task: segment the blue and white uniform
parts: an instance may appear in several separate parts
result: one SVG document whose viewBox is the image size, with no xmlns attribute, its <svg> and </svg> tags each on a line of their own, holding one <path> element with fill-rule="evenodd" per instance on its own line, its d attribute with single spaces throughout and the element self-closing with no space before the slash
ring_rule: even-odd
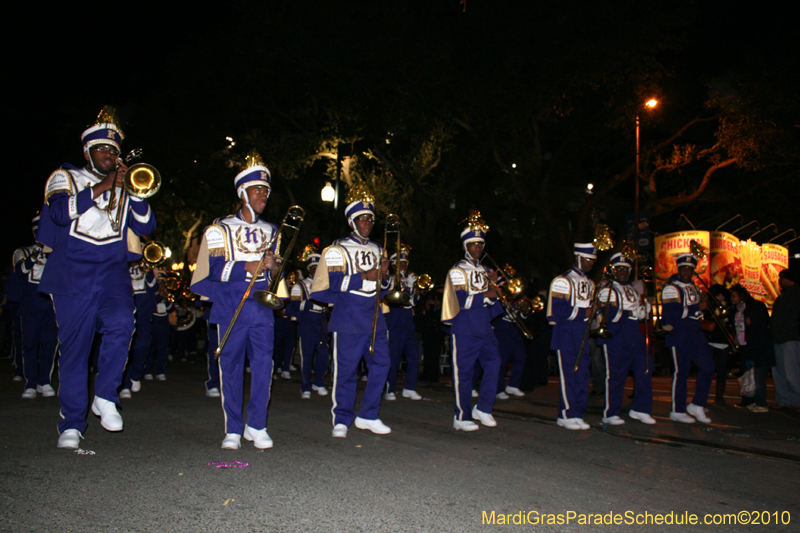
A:
<svg viewBox="0 0 800 533">
<path fill-rule="evenodd" d="M 121 383 L 134 328 L 134 305 L 128 262 L 141 258 L 141 248 L 138 237 L 152 233 L 157 225 L 147 200 L 132 198 L 117 187 L 116 192 L 117 204 L 110 213 L 105 210 L 110 198 L 108 191 L 94 199 L 91 187 L 104 179 L 87 168 L 79 169 L 68 164 L 53 173 L 47 182 L 38 239 L 51 253 L 39 286 L 39 291 L 51 295 L 59 328 L 59 339 L 61 343 L 59 399 L 62 419 L 58 426 L 61 433 L 68 429 L 86 430 L 89 392 L 87 377 L 90 351 L 96 330 L 103 335 L 98 364 L 100 371 L 95 382 L 95 397 L 118 404 L 117 390 Z M 119 215 L 120 225 L 115 229 L 110 222 Z M 106 138 L 99 143 L 111 144 Z"/>
<path fill-rule="evenodd" d="M 662 310 L 662 322 L 667 330 L 671 328 L 665 339 L 665 345 L 670 348 L 673 357 L 674 369 L 672 388 L 672 413 L 686 413 L 687 383 L 691 362 L 698 367 L 695 393 L 691 403 L 700 407 L 705 407 L 713 378 L 715 366 L 710 348 L 701 328 L 701 321 L 703 314 L 699 307 L 701 296 L 700 290 L 692 282 L 684 283 L 677 274 L 671 276 L 663 288 L 661 296 Z"/>
<path fill-rule="evenodd" d="M 551 344 L 550 348 L 556 351 L 559 364 L 560 390 L 559 418 L 566 420 L 573 419 L 582 419 L 586 409 L 589 385 L 590 347 L 589 342 L 584 343 L 582 354 L 577 372 L 573 372 L 582 340 L 588 323 L 587 312 L 592 306 L 595 286 L 593 281 L 580 269 L 574 267 L 551 282 L 547 311 L 548 322 L 553 326 Z"/>
<path fill-rule="evenodd" d="M 301 392 L 312 392 L 312 385 L 319 388 L 324 386 L 324 376 L 327 371 L 329 360 L 328 339 L 328 328 L 326 312 L 328 306 L 311 298 L 313 278 L 306 278 L 299 281 L 292 287 L 291 296 L 291 302 L 287 307 L 287 313 L 298 319 L 298 334 L 300 342 L 301 370 L 302 381 L 301 386 Z M 312 384 L 312 368 L 314 375 Z"/>
<path fill-rule="evenodd" d="M 241 211 L 236 214 L 219 219 L 205 230 L 192 282 L 191 289 L 213 303 L 208 322 L 218 325 L 217 331 L 220 340 L 227 329 L 252 277 L 245 267 L 246 262 L 260 261 L 266 250 L 275 251 L 277 227 L 272 224 L 258 219 L 248 224 Z M 227 340 L 219 359 L 221 393 L 226 433 L 242 435 L 245 423 L 242 417 L 245 359 L 249 357 L 251 373 L 250 399 L 247 409 L 247 426 L 257 431 L 266 429 L 273 364 L 274 322 L 273 311 L 250 297 L 246 299 L 236 322 Z M 266 290 L 272 278 L 271 270 L 267 270 L 258 275 L 252 291 Z M 278 296 L 287 297 L 284 284 L 280 283 L 284 290 Z"/>
<path fill-rule="evenodd" d="M 499 351 L 501 358 L 499 368 L 496 394 L 505 392 L 506 387 L 518 389 L 521 385 L 526 358 L 525 346 L 522 334 L 512 318 L 504 311 L 501 316 L 493 320 L 494 334 L 497 339 Z M 511 372 L 507 385 L 505 379 L 506 369 L 510 361 L 512 365 Z M 526 318 L 518 311 L 516 312 L 520 320 Z"/>
<path fill-rule="evenodd" d="M 502 306 L 493 298 L 485 298 L 483 294 L 489 289 L 488 273 L 486 268 L 468 255 L 450 269 L 444 288 L 442 322 L 451 326 L 450 330 L 455 401 L 455 417 L 458 422 L 472 421 L 471 394 L 476 361 L 480 363 L 484 372 L 476 408 L 483 413 L 490 414 L 495 401 L 500 361 L 498 344 L 491 325 L 492 320 L 503 313 Z"/>
<path fill-rule="evenodd" d="M 388 305 L 388 311 L 384 315 L 388 330 L 388 336 L 390 359 L 390 368 L 387 380 L 386 393 L 396 393 L 396 383 L 402 356 L 405 355 L 407 363 L 404 390 L 409 391 L 416 391 L 419 368 L 419 352 L 414 321 L 414 308 L 419 301 L 420 297 L 413 288 L 417 277 L 412 273 L 406 273 L 400 272 L 400 290 L 409 296 L 409 302 L 398 306 Z M 394 278 L 392 278 L 390 290 L 394 290 Z"/>
<path fill-rule="evenodd" d="M 133 264 L 129 269 L 134 296 L 135 316 L 135 332 L 129 362 L 123 382 L 123 389 L 130 389 L 133 381 L 140 381 L 144 372 L 144 365 L 150 351 L 152 340 L 152 316 L 156 309 L 156 295 L 158 291 L 156 270 L 147 271 L 138 264 Z"/>
<path fill-rule="evenodd" d="M 647 307 L 643 305 L 641 295 L 633 284 L 627 281 L 622 283 L 614 279 L 611 285 L 601 288 L 597 299 L 604 304 L 608 303 L 608 311 L 605 320 L 607 328 L 612 335 L 610 339 L 598 338 L 597 343 L 602 347 L 606 363 L 604 419 L 619 416 L 624 394 L 624 389 L 629 370 L 634 374 L 634 397 L 631 410 L 649 415 L 652 410 L 652 374 L 653 364 L 640 328 L 640 321 L 647 318 Z"/>
<path fill-rule="evenodd" d="M 348 426 L 354 421 L 358 366 L 361 359 L 365 359 L 369 374 L 359 411 L 358 417 L 365 420 L 378 420 L 382 392 L 389 370 L 389 355 L 386 324 L 382 312 L 378 313 L 374 354 L 370 356 L 369 351 L 375 298 L 378 287 L 378 281 L 362 280 L 361 273 L 380 267 L 384 248 L 378 243 L 351 233 L 348 237 L 339 239 L 323 251 L 321 261 L 313 280 L 310 297 L 321 302 L 334 305 L 328 329 L 332 332 L 333 365 L 332 416 L 334 426 L 341 424 Z M 388 281 L 381 281 L 381 289 L 388 289 Z"/>
<path fill-rule="evenodd" d="M 26 389 L 36 389 L 46 385 L 50 385 L 54 362 L 58 346 L 56 319 L 51 299 L 38 291 L 38 287 L 47 262 L 48 255 L 38 243 L 15 251 L 16 273 L 25 280 L 18 312 L 20 319 L 22 336 L 23 373 Z"/>
</svg>

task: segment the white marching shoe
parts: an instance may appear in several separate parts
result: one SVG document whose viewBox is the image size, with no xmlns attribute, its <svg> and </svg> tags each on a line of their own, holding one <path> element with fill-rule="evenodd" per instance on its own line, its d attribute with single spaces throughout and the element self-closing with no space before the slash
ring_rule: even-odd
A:
<svg viewBox="0 0 800 533">
<path fill-rule="evenodd" d="M 320 396 L 324 396 L 328 395 L 328 391 L 325 386 L 320 386 L 312 385 L 312 390 L 318 392 L 316 393 Z"/>
<path fill-rule="evenodd" d="M 139 392 L 141 389 L 141 381 L 131 380 L 131 391 L 134 392 Z"/>
<path fill-rule="evenodd" d="M 376 434 L 382 435 L 391 433 L 391 429 L 383 423 L 380 419 L 370 420 L 363 419 L 359 417 L 356 417 L 354 424 L 358 429 L 363 429 L 368 430 Z"/>
<path fill-rule="evenodd" d="M 483 412 L 474 407 L 472 413 L 473 419 L 475 419 L 485 426 L 490 427 L 496 427 L 497 423 L 491 414 Z"/>
<path fill-rule="evenodd" d="M 167 379 L 166 375 L 164 374 L 158 374 L 157 373 L 156 378 L 158 381 L 166 381 Z"/>
<path fill-rule="evenodd" d="M 25 389 L 21 396 L 22 399 L 34 399 L 36 396 L 37 392 L 35 388 L 29 388 Z"/>
<path fill-rule="evenodd" d="M 101 426 L 108 431 L 121 431 L 123 428 L 123 421 L 117 410 L 116 405 L 112 402 L 95 396 L 91 407 L 93 414 L 100 417 L 101 421 Z"/>
<path fill-rule="evenodd" d="M 237 434 L 226 434 L 225 438 L 223 439 L 221 447 L 222 449 L 235 450 L 239 449 L 241 446 L 240 438 L 241 440 L 241 435 Z"/>
<path fill-rule="evenodd" d="M 421 400 L 422 398 L 423 397 L 414 390 L 412 390 L 404 389 L 402 393 L 402 397 L 407 398 L 413 400 Z"/>
<path fill-rule="evenodd" d="M 581 430 L 582 428 L 578 422 L 576 418 L 571 418 L 567 419 L 561 418 L 557 418 L 557 425 L 566 429 L 573 430 Z"/>
<path fill-rule="evenodd" d="M 280 373 L 282 379 L 287 380 L 291 380 L 291 375 L 289 371 L 282 371 L 281 374 Z"/>
<path fill-rule="evenodd" d="M 384 400 L 391 401 L 395 401 L 396 399 L 396 394 L 391 392 L 388 392 L 384 394 Z"/>
<path fill-rule="evenodd" d="M 219 388 L 214 387 L 210 389 L 207 389 L 205 393 L 207 397 L 217 398 L 221 396 Z"/>
<path fill-rule="evenodd" d="M 670 420 L 677 421 L 683 423 L 690 424 L 695 422 L 694 418 L 686 413 L 679 413 L 674 411 L 670 413 Z"/>
<path fill-rule="evenodd" d="M 40 385 L 36 387 L 37 392 L 41 394 L 44 397 L 51 397 L 55 396 L 56 392 L 49 383 L 45 385 Z"/>
<path fill-rule="evenodd" d="M 122 399 L 131 399 L 132 397 L 131 390 L 129 389 L 121 389 L 119 393 L 119 398 Z"/>
<path fill-rule="evenodd" d="M 581 430 L 587 430 L 591 428 L 592 427 L 581 418 L 576 418 L 573 420 L 576 420 L 579 425 Z"/>
<path fill-rule="evenodd" d="M 307 391 L 303 391 L 301 394 L 301 399 L 310 399 L 311 397 L 311 392 Z"/>
<path fill-rule="evenodd" d="M 518 397 L 524 397 L 525 393 L 520 390 L 519 388 L 506 386 L 508 387 L 505 388 L 505 393 Z"/>
<path fill-rule="evenodd" d="M 475 422 L 470 420 L 460 421 L 454 416 L 453 428 L 458 431 L 458 430 L 468 432 L 476 431 L 479 430 L 479 426 Z"/>
<path fill-rule="evenodd" d="M 700 422 L 707 424 L 711 423 L 711 419 L 707 416 L 705 412 L 705 408 L 691 403 L 685 408 L 687 413 L 695 418 Z"/>
<path fill-rule="evenodd" d="M 502 400 L 506 400 L 510 399 L 510 396 L 504 392 L 501 392 L 496 394 L 496 399 Z"/>
<path fill-rule="evenodd" d="M 339 438 L 346 438 L 348 429 L 346 425 L 340 423 L 335 425 L 332 431 L 332 437 Z"/>
<path fill-rule="evenodd" d="M 145 374 L 144 376 L 144 380 L 150 381 L 153 380 L 153 375 L 151 374 Z"/>
<path fill-rule="evenodd" d="M 602 418 L 602 422 L 605 424 L 610 425 L 621 425 L 625 424 L 625 422 L 621 417 L 617 416 L 607 417 Z"/>
<path fill-rule="evenodd" d="M 81 433 L 75 429 L 68 429 L 59 435 L 58 444 L 57 443 L 58 448 L 64 448 L 75 449 L 79 448 L 80 440 L 82 437 Z"/>
<path fill-rule="evenodd" d="M 273 447 L 273 442 L 267 433 L 266 429 L 258 430 L 246 425 L 244 431 L 243 436 L 245 440 L 253 442 L 255 447 L 259 449 L 268 449 Z"/>
<path fill-rule="evenodd" d="M 641 421 L 646 424 L 651 425 L 656 424 L 656 421 L 650 414 L 631 410 L 630 409 L 629 414 L 630 418 Z"/>
</svg>

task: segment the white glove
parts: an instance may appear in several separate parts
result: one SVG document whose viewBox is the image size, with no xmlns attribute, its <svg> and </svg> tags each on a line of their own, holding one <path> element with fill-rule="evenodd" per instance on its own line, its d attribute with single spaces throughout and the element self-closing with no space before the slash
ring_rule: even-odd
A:
<svg viewBox="0 0 800 533">
<path fill-rule="evenodd" d="M 410 273 L 406 276 L 405 280 L 405 284 L 407 288 L 412 289 L 414 288 L 415 283 L 417 279 L 416 275 L 414 273 Z"/>
</svg>

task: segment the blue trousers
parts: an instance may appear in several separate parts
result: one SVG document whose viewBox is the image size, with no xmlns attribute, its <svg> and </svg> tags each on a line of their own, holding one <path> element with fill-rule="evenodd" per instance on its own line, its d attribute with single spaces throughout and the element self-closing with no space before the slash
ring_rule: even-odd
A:
<svg viewBox="0 0 800 533">
<path fill-rule="evenodd" d="M 559 418 L 567 419 L 572 418 L 583 418 L 587 406 L 590 375 L 589 370 L 591 362 L 589 341 L 585 343 L 583 351 L 577 371 L 573 371 L 577 359 L 580 340 L 576 340 L 574 350 L 557 350 L 557 356 L 559 365 L 560 387 Z"/>
<path fill-rule="evenodd" d="M 704 337 L 700 334 L 695 342 L 687 342 L 671 347 L 674 369 L 672 388 L 672 411 L 678 413 L 686 413 L 688 389 L 687 384 L 691 362 L 698 367 L 696 382 L 695 393 L 691 403 L 701 407 L 706 407 L 711 385 L 713 380 L 715 367 L 711 351 Z"/>
<path fill-rule="evenodd" d="M 495 401 L 497 381 L 497 377 L 500 370 L 500 357 L 497 340 L 493 334 L 478 337 L 458 334 L 451 334 L 453 385 L 455 397 L 455 410 L 456 418 L 460 421 L 472 421 L 472 399 L 471 394 L 473 383 L 476 362 L 480 362 L 484 372 L 477 404 L 477 409 L 485 413 L 491 413 Z"/>
<path fill-rule="evenodd" d="M 357 390 L 359 362 L 364 358 L 368 371 L 368 379 L 362 399 L 358 416 L 363 419 L 370 420 L 378 419 L 382 392 L 388 373 L 390 364 L 387 338 L 385 332 L 376 334 L 375 350 L 373 356 L 369 355 L 370 334 L 349 334 L 333 332 L 333 372 L 332 409 L 333 425 L 342 424 L 349 426 L 355 419 L 355 405 Z"/>
<path fill-rule="evenodd" d="M 218 325 L 216 324 L 208 323 L 208 344 L 207 365 L 208 379 L 205 384 L 207 390 L 214 388 L 219 388 L 220 384 L 219 361 L 215 355 L 218 345 Z"/>
<path fill-rule="evenodd" d="M 140 381 L 144 372 L 144 366 L 152 344 L 152 313 L 137 308 L 135 323 L 135 331 L 129 363 L 124 376 L 123 388 L 131 389 L 131 381 Z"/>
<path fill-rule="evenodd" d="M 309 324 L 300 324 L 299 329 L 301 368 L 302 381 L 301 388 L 302 393 L 312 391 L 312 368 L 314 375 L 313 386 L 324 387 L 324 376 L 327 371 L 329 360 L 329 352 L 327 342 L 327 328 L 323 329 L 321 325 L 313 321 Z M 320 320 L 326 320 L 325 316 L 320 314 Z"/>
<path fill-rule="evenodd" d="M 36 314 L 21 316 L 22 336 L 23 374 L 26 383 L 25 388 L 35 388 L 42 385 L 50 385 L 55 356 L 58 349 L 57 328 L 55 316 L 51 306 L 46 311 Z"/>
<path fill-rule="evenodd" d="M 247 425 L 256 430 L 267 428 L 268 405 L 272 380 L 274 331 L 273 323 L 265 323 L 255 325 L 235 324 L 226 342 L 224 350 L 219 359 L 221 394 L 225 423 L 226 433 L 242 434 L 244 429 L 243 408 L 245 361 L 248 356 L 251 372 L 250 398 L 247 408 Z M 220 338 L 228 328 L 228 324 L 219 324 L 217 332 Z"/>
<path fill-rule="evenodd" d="M 24 377 L 23 370 L 23 356 L 22 341 L 23 335 L 22 330 L 21 319 L 19 315 L 13 315 L 13 350 L 14 356 L 13 360 L 14 374 L 16 376 Z"/>
<path fill-rule="evenodd" d="M 149 352 L 144 365 L 144 373 L 151 373 L 155 361 L 155 374 L 164 374 L 166 368 L 169 349 L 170 335 L 170 330 L 169 317 L 153 315 L 151 325 L 151 338 L 152 340 Z"/>
<path fill-rule="evenodd" d="M 647 351 L 645 339 L 641 333 L 638 321 L 624 318 L 619 328 L 612 331 L 613 337 L 605 341 L 602 347 L 605 360 L 605 405 L 603 413 L 603 418 L 609 418 L 620 414 L 628 372 L 632 370 L 634 375 L 634 397 L 631 409 L 635 411 L 650 414 L 652 410 L 652 378 L 653 364 Z"/>
<path fill-rule="evenodd" d="M 508 381 L 508 387 L 519 388 L 522 381 L 523 372 L 526 359 L 526 354 L 525 347 L 522 335 L 515 325 L 509 323 L 495 326 L 494 333 L 498 341 L 498 346 L 501 359 L 499 369 L 497 385 L 497 393 L 504 392 L 506 384 L 505 379 L 506 370 L 510 361 L 512 365 L 511 374 Z"/>
<path fill-rule="evenodd" d="M 118 404 L 117 390 L 121 383 L 134 328 L 134 307 L 132 295 L 128 298 L 119 296 L 109 297 L 102 291 L 89 294 L 89 298 L 78 298 L 68 295 L 53 294 L 53 302 L 59 330 L 58 337 L 61 344 L 61 355 L 59 363 L 59 388 L 58 392 L 62 419 L 58 426 L 60 434 L 69 428 L 84 432 L 87 426 L 86 418 L 89 407 L 88 369 L 91 349 L 96 329 L 102 336 L 98 359 L 99 372 L 95 380 L 95 396 Z"/>
<path fill-rule="evenodd" d="M 418 372 L 419 374 L 419 353 L 415 331 L 412 329 L 391 329 L 388 334 L 388 340 L 390 359 L 390 366 L 386 386 L 386 391 L 390 393 L 396 393 L 396 383 L 402 356 L 404 353 L 407 361 L 407 366 L 404 389 L 416 391 Z"/>
</svg>

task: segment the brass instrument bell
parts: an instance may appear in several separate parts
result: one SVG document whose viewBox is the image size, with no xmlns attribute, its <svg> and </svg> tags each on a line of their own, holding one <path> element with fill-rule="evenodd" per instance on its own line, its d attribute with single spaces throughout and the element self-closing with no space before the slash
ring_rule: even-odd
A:
<svg viewBox="0 0 800 533">
<path fill-rule="evenodd" d="M 435 285 L 432 278 L 429 274 L 421 274 L 415 282 L 415 288 L 422 294 L 423 294 L 433 289 Z"/>
</svg>

